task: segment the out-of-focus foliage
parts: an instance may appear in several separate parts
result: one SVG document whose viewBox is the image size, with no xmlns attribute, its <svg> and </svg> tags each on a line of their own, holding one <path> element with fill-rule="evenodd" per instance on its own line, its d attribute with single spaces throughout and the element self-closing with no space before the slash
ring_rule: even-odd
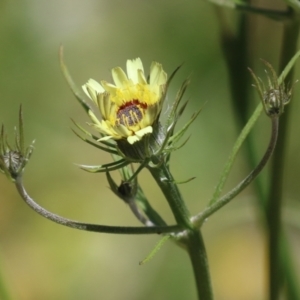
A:
<svg viewBox="0 0 300 300">
<path fill-rule="evenodd" d="M 132 0 L 124 1 L 68 0 L 56 1 L 34 0 L 14 1 L 0 0 L 0 121 L 4 123 L 11 136 L 18 121 L 18 107 L 23 104 L 27 143 L 36 138 L 35 150 L 25 174 L 25 183 L 32 196 L 46 208 L 59 214 L 82 221 L 118 225 L 138 225 L 128 208 L 110 192 L 104 174 L 89 174 L 78 169 L 73 163 L 98 164 L 109 162 L 111 158 L 82 142 L 71 131 L 71 117 L 83 125 L 86 120 L 85 114 L 72 96 L 61 74 L 58 61 L 59 44 L 64 44 L 66 61 L 75 81 L 82 86 L 89 78 L 110 80 L 110 68 L 117 66 L 125 67 L 127 58 L 141 57 L 146 66 L 153 60 L 160 61 L 169 74 L 180 64 L 185 63 L 172 83 L 167 102 L 171 103 L 182 81 L 191 74 L 192 81 L 187 94 L 191 100 L 181 124 L 186 122 L 192 113 L 206 102 L 204 109 L 190 130 L 191 138 L 186 146 L 175 154 L 170 166 L 179 182 L 196 175 L 196 180 L 180 186 L 191 212 L 197 213 L 211 196 L 217 180 L 237 134 L 230 102 L 226 70 L 219 44 L 217 18 L 211 5 L 202 0 L 144 1 Z M 194 299 L 196 294 L 192 270 L 186 254 L 168 242 L 150 263 L 141 266 L 137 265 L 159 240 L 158 236 L 118 236 L 81 232 L 59 226 L 38 216 L 25 205 L 5 177 L 0 176 L 0 250 L 2 274 L 13 299 L 27 300 L 42 299 Z M 250 187 L 233 203 L 210 219 L 204 229 L 213 282 L 217 299 L 264 299 L 264 247 L 261 228 L 256 225 L 257 215 L 253 208 L 253 193 Z M 293 109 L 285 188 L 285 203 L 287 207 L 284 215 L 288 225 L 299 229 L 297 218 L 291 213 L 300 193 L 299 180 L 299 105 L 297 87 L 295 85 L 295 100 L 288 109 Z M 276 62 L 279 50 L 281 24 L 258 17 L 251 17 L 254 23 L 251 50 L 254 55 L 253 68 L 260 57 Z M 140 180 L 151 203 L 171 222 L 172 218 L 168 206 L 147 172 L 143 172 Z M 265 136 L 269 124 L 261 120 L 252 133 L 257 137 L 257 151 L 262 151 L 266 145 Z M 242 154 L 227 185 L 233 184 L 246 173 Z M 233 12 L 228 12 L 234 29 L 236 17 Z M 295 240 L 295 249 L 300 246 Z M 119 180 L 117 171 L 114 179 Z"/>
</svg>

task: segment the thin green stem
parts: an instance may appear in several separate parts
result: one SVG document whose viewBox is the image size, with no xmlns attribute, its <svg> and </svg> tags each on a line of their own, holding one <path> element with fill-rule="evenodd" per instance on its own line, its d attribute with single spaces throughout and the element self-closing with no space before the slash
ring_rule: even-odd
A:
<svg viewBox="0 0 300 300">
<path fill-rule="evenodd" d="M 198 295 L 198 300 L 212 300 L 213 296 L 210 277 L 209 270 L 208 261 L 205 247 L 203 239 L 200 230 L 191 230 L 188 234 L 188 239 L 186 243 L 191 262 L 193 267 L 194 275 L 196 283 Z"/>
<path fill-rule="evenodd" d="M 213 195 L 211 201 L 210 199 L 209 205 L 213 204 L 219 197 L 222 191 L 230 172 L 232 168 L 236 157 L 242 145 L 252 129 L 261 114 L 263 107 L 261 103 L 257 106 L 257 107 L 249 120 L 243 129 L 239 136 L 234 145 L 231 153 L 227 161 L 221 174 L 221 176 L 218 184 Z"/>
<path fill-rule="evenodd" d="M 247 88 L 240 89 L 241 85 L 237 80 L 241 79 L 240 75 L 245 73 L 238 68 L 245 68 L 247 49 L 245 39 L 240 39 L 246 36 L 245 23 L 242 17 L 239 29 L 242 29 L 241 35 L 235 35 L 231 32 L 221 9 L 217 9 L 218 17 L 220 24 L 223 49 L 228 67 L 231 83 L 231 90 L 234 101 L 234 106 L 237 111 L 239 125 L 245 123 L 244 119 L 246 110 L 244 101 L 240 101 L 240 99 L 247 99 Z M 298 21 L 285 24 L 285 36 L 283 44 L 283 48 L 281 69 L 286 68 L 280 77 L 278 83 L 281 84 L 285 76 L 290 70 L 297 58 L 297 53 L 294 57 L 293 62 L 289 60 L 296 50 L 299 26 Z M 299 288 L 293 283 L 294 281 L 290 274 L 294 274 L 292 263 L 287 263 L 291 258 L 288 250 L 288 245 L 283 245 L 288 241 L 285 239 L 281 239 L 281 247 L 286 249 L 285 253 L 289 254 L 288 258 L 280 255 L 282 267 L 284 268 L 287 279 L 287 290 L 289 294 L 298 295 L 295 299 L 300 299 Z M 268 220 L 268 213 L 267 200 L 263 192 L 261 180 L 256 180 L 255 185 L 258 200 L 257 202 L 264 216 Z M 257 11 L 246 4 L 246 6 L 235 7 L 241 10 L 245 9 L 249 11 L 249 7 L 255 13 L 261 13 L 270 17 L 278 17 L 281 19 L 291 18 L 294 12 L 290 9 L 281 12 L 275 11 L 265 13 L 264 9 Z M 275 278 L 277 273 L 273 271 L 277 268 L 275 265 L 279 263 L 278 252 L 276 249 L 275 253 L 270 255 L 270 265 L 274 265 L 270 270 L 270 286 L 274 285 L 274 292 L 278 286 Z M 254 167 L 255 157 L 251 140 L 246 140 L 248 160 L 250 165 Z M 286 139 L 285 125 L 280 127 L 279 143 L 281 138 Z M 212 201 L 214 201 L 222 187 L 222 182 L 220 181 Z M 273 234 L 274 241 L 270 245 L 270 252 L 272 252 L 273 247 L 276 242 L 277 234 Z M 281 123 L 284 123 L 287 118 L 287 113 L 282 118 Z M 270 208 L 270 218 L 272 218 L 273 210 L 274 209 Z M 243 78 L 243 84 L 247 82 L 247 78 Z M 281 184 L 274 183 L 279 189 Z M 278 173 L 272 172 L 273 178 Z M 238 46 L 238 52 L 236 52 L 236 46 Z M 279 154 L 280 158 L 281 159 L 283 155 Z M 240 103 L 244 107 L 239 107 Z M 275 167 L 277 163 L 274 159 Z M 289 63 L 290 66 L 284 67 Z M 293 82 L 290 78 L 289 83 Z M 275 215 L 274 222 L 277 219 Z M 239 43 L 239 41 L 244 43 Z"/>
<path fill-rule="evenodd" d="M 250 58 L 249 47 L 249 35 L 252 25 L 249 21 L 249 16 L 246 14 L 241 14 L 239 17 L 236 34 L 231 29 L 224 10 L 220 7 L 216 7 L 215 11 L 217 15 L 217 19 L 219 23 L 221 43 L 229 76 L 230 92 L 231 90 L 233 108 L 235 112 L 235 118 L 238 131 L 248 122 L 248 115 L 250 100 L 250 93 L 249 88 L 251 84 L 250 81 L 251 77 L 245 71 L 249 65 Z M 256 161 L 256 155 L 255 155 L 252 141 L 251 138 L 245 140 L 246 149 L 250 166 L 254 168 Z M 256 180 L 254 183 L 258 195 L 263 199 L 263 190 L 261 180 Z M 219 187 L 215 191 L 217 194 Z M 215 194 L 214 197 L 219 195 Z"/>
<path fill-rule="evenodd" d="M 158 167 L 148 167 L 148 169 L 152 175 L 156 182 L 160 188 L 169 204 L 169 205 L 178 224 L 186 229 L 192 229 L 193 227 L 190 221 L 190 214 L 183 200 L 180 192 L 178 188 L 170 171 L 165 163 L 163 163 Z"/>
<path fill-rule="evenodd" d="M 138 189 L 137 196 L 135 200 L 137 204 L 142 210 L 152 223 L 159 226 L 165 226 L 167 225 L 163 219 L 158 213 L 151 205 L 145 195 L 141 187 L 139 185 Z"/>
<path fill-rule="evenodd" d="M 193 268 L 197 287 L 199 300 L 212 300 L 213 298 L 206 252 L 203 240 L 200 231 L 194 228 L 190 220 L 190 214 L 183 200 L 179 190 L 168 167 L 164 161 L 160 166 L 154 168 L 149 166 L 148 168 L 150 172 L 160 188 L 168 202 L 175 218 L 179 225 L 185 228 L 186 230 L 178 235 L 178 242 L 185 245 L 189 254 Z"/>
<path fill-rule="evenodd" d="M 248 113 L 250 101 L 250 96 L 251 94 L 249 90 L 250 85 L 250 76 L 245 71 L 249 65 L 250 58 L 249 47 L 249 34 L 253 25 L 253 24 L 249 22 L 249 16 L 246 14 L 242 14 L 238 16 L 239 20 L 237 27 L 237 33 L 235 33 L 231 30 L 223 8 L 216 8 L 217 19 L 220 24 L 220 31 L 221 43 L 223 52 L 227 66 L 229 77 L 233 108 L 235 110 L 236 124 L 238 131 L 241 129 L 248 120 Z M 254 150 L 252 141 L 251 138 L 245 140 L 245 148 L 251 168 L 254 168 L 256 163 L 256 156 Z M 254 183 L 256 191 L 259 196 L 260 200 L 263 198 L 263 189 L 261 180 L 256 180 Z M 242 5 L 249 6 L 249 0 L 248 3 Z"/>
<path fill-rule="evenodd" d="M 279 257 L 280 250 L 279 249 L 281 229 L 281 222 L 282 192 L 285 158 L 285 154 L 287 143 L 287 139 L 288 121 L 290 117 L 291 109 L 289 109 L 283 116 L 281 120 L 281 127 L 279 133 L 278 145 L 274 154 L 270 176 L 271 176 L 271 183 L 270 192 L 268 198 L 268 206 L 267 219 L 269 231 L 269 292 L 270 290 L 269 299 L 271 300 L 275 300 L 279 299 L 280 291 L 282 287 L 283 278 L 282 277 L 282 266 L 287 271 L 284 265 L 284 261 L 280 262 Z M 282 70 L 294 54 L 297 48 L 297 44 L 299 33 L 299 20 L 286 23 L 284 29 L 283 44 L 280 66 Z M 293 72 L 290 72 L 287 80 L 291 82 L 293 77 Z M 288 286 L 288 289 L 294 287 L 287 282 Z"/>
<path fill-rule="evenodd" d="M 204 220 L 211 215 L 221 208 L 229 202 L 250 184 L 263 169 L 270 158 L 275 148 L 277 140 L 279 123 L 279 119 L 278 116 L 272 116 L 271 119 L 272 125 L 270 142 L 269 143 L 266 151 L 264 155 L 259 163 L 256 168 L 251 171 L 247 177 L 243 180 L 234 188 L 207 208 L 193 219 L 193 223 L 198 226 L 201 226 Z"/>
<path fill-rule="evenodd" d="M 118 234 L 151 234 L 172 233 L 179 232 L 183 230 L 181 226 L 177 225 L 165 226 L 137 227 L 110 226 L 94 224 L 83 223 L 65 218 L 48 211 L 35 202 L 29 195 L 25 189 L 23 185 L 21 177 L 16 177 L 15 184 L 18 191 L 23 200 L 35 211 L 42 216 L 54 222 L 71 228 L 88 231 L 105 233 Z"/>
</svg>

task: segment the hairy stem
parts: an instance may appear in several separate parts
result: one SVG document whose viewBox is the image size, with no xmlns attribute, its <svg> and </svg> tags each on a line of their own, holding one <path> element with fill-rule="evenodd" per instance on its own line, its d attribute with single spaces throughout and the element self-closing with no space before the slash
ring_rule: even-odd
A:
<svg viewBox="0 0 300 300">
<path fill-rule="evenodd" d="M 178 224 L 186 229 L 190 228 L 191 229 L 193 228 L 189 218 L 190 218 L 190 214 L 183 200 L 179 190 L 170 171 L 164 162 L 158 167 L 148 167 L 148 169 L 163 193 L 173 213 L 174 217 Z"/>
<path fill-rule="evenodd" d="M 210 277 L 209 270 L 208 262 L 204 243 L 200 230 L 191 230 L 188 235 L 188 239 L 186 243 L 187 244 L 187 248 L 193 268 L 198 294 L 198 300 L 212 300 L 213 296 Z"/>
<path fill-rule="evenodd" d="M 179 234 L 178 237 L 179 242 L 185 245 L 190 257 L 195 277 L 199 300 L 213 300 L 213 295 L 210 281 L 209 270 L 205 247 L 200 231 L 194 227 L 190 220 L 190 215 L 171 173 L 165 162 L 162 163 L 162 164 L 155 168 L 148 167 L 148 168 L 167 200 L 175 218 L 179 225 L 185 228 L 185 231 Z"/>
</svg>

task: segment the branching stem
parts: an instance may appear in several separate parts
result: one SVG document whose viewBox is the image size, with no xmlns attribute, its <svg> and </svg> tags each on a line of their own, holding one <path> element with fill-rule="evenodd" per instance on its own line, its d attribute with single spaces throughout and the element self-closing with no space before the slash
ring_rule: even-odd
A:
<svg viewBox="0 0 300 300">
<path fill-rule="evenodd" d="M 179 190 L 169 169 L 164 161 L 158 168 L 148 168 L 157 183 L 162 191 L 169 204 L 177 223 L 181 225 L 185 230 L 177 236 L 179 240 L 179 243 L 183 244 L 187 250 L 190 257 L 194 272 L 199 300 L 213 300 L 213 295 L 209 271 L 208 261 L 204 244 L 200 230 L 194 227 L 190 220 L 190 214 L 183 200 Z"/>
<path fill-rule="evenodd" d="M 171 233 L 178 232 L 182 231 L 182 227 L 178 225 L 166 226 L 139 227 L 110 226 L 93 224 L 83 223 L 65 218 L 48 211 L 35 202 L 28 194 L 23 185 L 21 175 L 15 180 L 16 187 L 23 200 L 35 211 L 42 216 L 56 223 L 69 227 L 76 229 L 88 231 L 105 233 L 118 234 L 154 234 Z"/>
</svg>

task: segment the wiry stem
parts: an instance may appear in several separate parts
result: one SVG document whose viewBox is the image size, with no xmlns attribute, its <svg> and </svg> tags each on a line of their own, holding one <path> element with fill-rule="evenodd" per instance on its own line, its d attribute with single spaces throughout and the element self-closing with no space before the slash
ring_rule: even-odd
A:
<svg viewBox="0 0 300 300">
<path fill-rule="evenodd" d="M 278 115 L 271 117 L 272 125 L 272 129 L 270 141 L 267 149 L 264 155 L 259 163 L 256 168 L 252 170 L 248 176 L 238 184 L 238 185 L 225 195 L 219 199 L 194 218 L 194 224 L 201 225 L 204 220 L 215 212 L 221 208 L 231 200 L 249 185 L 263 169 L 270 158 L 275 148 L 278 136 L 279 120 Z"/>
<path fill-rule="evenodd" d="M 142 227 L 132 227 L 110 226 L 93 224 L 83 223 L 68 219 L 55 214 L 45 209 L 36 203 L 28 194 L 23 185 L 21 176 L 18 176 L 15 181 L 16 188 L 23 199 L 31 208 L 42 216 L 56 223 L 69 227 L 76 229 L 88 231 L 105 233 L 120 234 L 152 234 L 171 233 L 178 232 L 182 231 L 182 227 L 178 225 L 164 226 Z"/>
</svg>

